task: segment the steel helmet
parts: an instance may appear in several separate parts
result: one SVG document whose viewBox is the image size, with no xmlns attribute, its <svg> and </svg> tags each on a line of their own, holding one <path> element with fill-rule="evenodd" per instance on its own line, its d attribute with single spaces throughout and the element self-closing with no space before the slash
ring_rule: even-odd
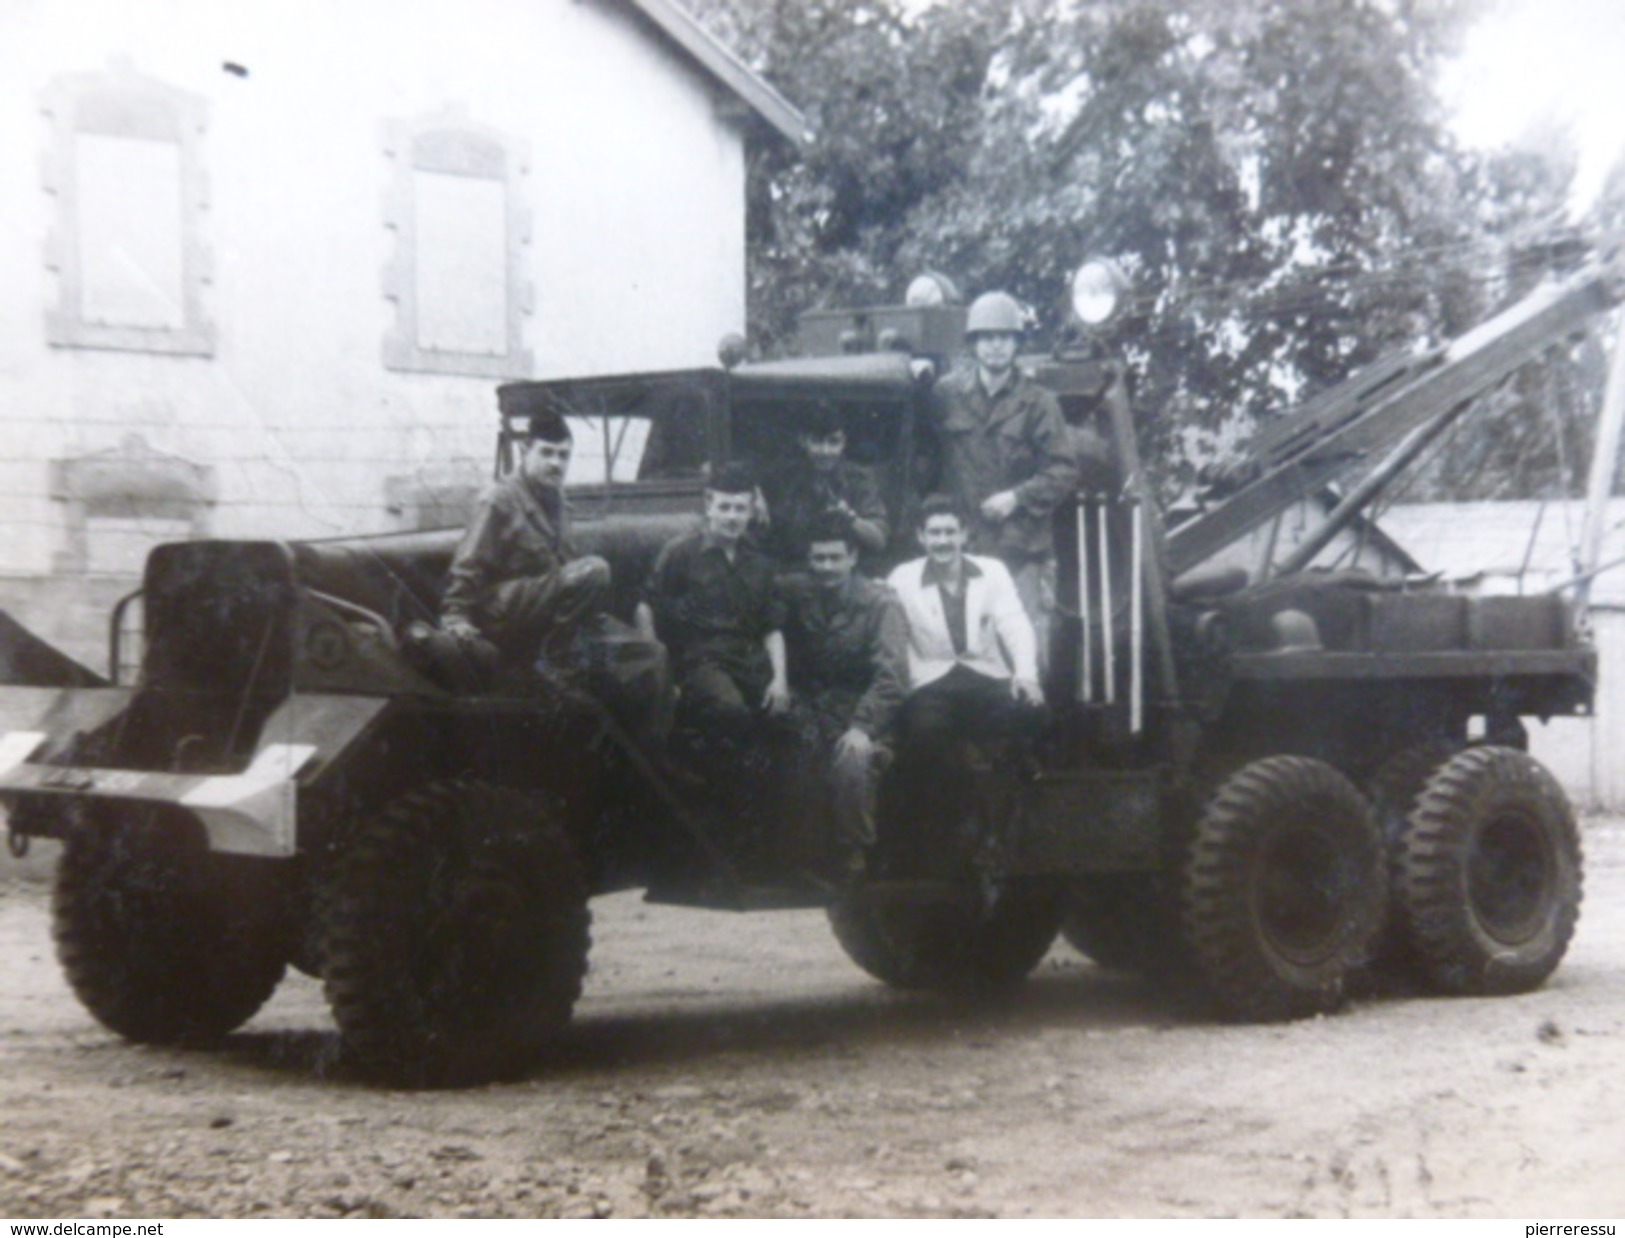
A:
<svg viewBox="0 0 1625 1238">
<path fill-rule="evenodd" d="M 1024 315 L 1021 305 L 1008 293 L 1001 291 L 983 293 L 973 301 L 968 310 L 965 331 L 967 337 L 982 333 L 998 333 L 1021 334 L 1024 329 Z"/>
</svg>

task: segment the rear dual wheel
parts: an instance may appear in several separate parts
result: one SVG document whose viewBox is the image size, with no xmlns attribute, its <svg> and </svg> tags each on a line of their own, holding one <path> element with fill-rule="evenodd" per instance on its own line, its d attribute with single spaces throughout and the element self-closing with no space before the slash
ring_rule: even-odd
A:
<svg viewBox="0 0 1625 1238">
<path fill-rule="evenodd" d="M 1424 983 L 1440 993 L 1475 995 L 1510 994 L 1539 987 L 1560 964 L 1575 929 L 1582 895 L 1582 859 L 1578 829 L 1568 799 L 1550 772 L 1528 755 L 1515 749 L 1486 746 L 1465 750 L 1442 765 L 1425 784 L 1400 828 L 1392 853 L 1393 931 L 1401 955 Z"/>
<path fill-rule="evenodd" d="M 1197 825 L 1181 874 L 1180 918 L 1184 944 L 1196 972 L 1218 1007 L 1235 1018 L 1262 1020 L 1298 1018 L 1333 1009 L 1342 1001 L 1348 975 L 1367 960 L 1382 920 L 1385 884 L 1381 833 L 1365 800 L 1341 773 L 1326 763 L 1305 757 L 1281 756 L 1253 762 L 1227 779 L 1209 801 Z"/>
</svg>

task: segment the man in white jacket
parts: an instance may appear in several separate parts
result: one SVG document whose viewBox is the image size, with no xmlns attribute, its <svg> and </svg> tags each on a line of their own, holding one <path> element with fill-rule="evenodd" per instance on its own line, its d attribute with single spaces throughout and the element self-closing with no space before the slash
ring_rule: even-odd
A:
<svg viewBox="0 0 1625 1238">
<path fill-rule="evenodd" d="M 965 553 L 968 531 L 962 514 L 948 496 L 931 496 L 922 504 L 916 531 L 925 556 L 898 566 L 887 582 L 902 603 L 910 626 L 909 652 L 910 706 L 918 709 L 922 696 L 935 712 L 962 705 L 973 715 L 1014 701 L 1041 706 L 1044 698 L 1038 680 L 1036 638 L 1008 569 L 999 560 Z"/>
<path fill-rule="evenodd" d="M 997 559 L 966 554 L 967 525 L 953 498 L 934 495 L 923 502 L 915 531 L 926 556 L 899 565 L 887 579 L 909 622 L 909 692 L 898 717 L 898 773 L 915 819 L 921 826 L 952 819 L 956 806 L 965 804 L 962 771 L 957 768 L 955 747 L 960 740 L 1030 734 L 1044 700 L 1038 677 L 1036 635 L 1008 569 Z"/>
</svg>

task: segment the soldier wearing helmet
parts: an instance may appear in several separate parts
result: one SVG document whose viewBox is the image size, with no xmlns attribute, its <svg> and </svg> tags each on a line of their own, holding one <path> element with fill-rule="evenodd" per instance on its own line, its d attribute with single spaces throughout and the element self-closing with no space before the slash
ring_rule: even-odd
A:
<svg viewBox="0 0 1625 1238">
<path fill-rule="evenodd" d="M 969 308 L 965 329 L 972 362 L 948 375 L 936 388 L 933 413 L 938 442 L 938 472 L 934 489 L 952 496 L 971 517 L 971 548 L 979 553 L 998 556 L 1009 568 L 1044 649 L 1048 614 L 1053 604 L 1054 554 L 1051 518 L 1056 506 L 1076 492 L 1079 476 L 1066 425 L 1054 395 L 1021 370 L 1015 359 L 1025 326 L 1023 309 L 1009 293 L 994 291 L 979 296 Z"/>
</svg>

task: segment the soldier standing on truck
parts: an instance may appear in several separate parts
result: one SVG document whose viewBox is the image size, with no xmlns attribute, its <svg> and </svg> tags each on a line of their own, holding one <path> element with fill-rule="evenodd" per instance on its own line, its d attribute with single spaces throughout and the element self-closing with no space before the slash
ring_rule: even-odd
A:
<svg viewBox="0 0 1625 1238">
<path fill-rule="evenodd" d="M 577 638 L 585 625 L 603 611 L 611 580 L 610 565 L 598 556 L 577 556 L 570 542 L 570 514 L 563 486 L 573 448 L 573 435 L 565 419 L 556 412 L 543 412 L 530 418 L 527 439 L 517 471 L 497 481 L 484 495 L 454 555 L 442 603 L 440 630 L 465 645 L 488 640 L 505 659 L 545 670 L 571 666 L 577 659 Z"/>
<path fill-rule="evenodd" d="M 847 435 L 839 409 L 821 400 L 799 423 L 797 436 L 798 450 L 792 461 L 763 480 L 768 520 L 763 543 L 765 551 L 781 566 L 797 571 L 805 570 L 808 534 L 830 514 L 846 522 L 862 555 L 875 555 L 884 550 L 888 536 L 887 511 L 872 471 L 845 458 Z"/>
<path fill-rule="evenodd" d="M 756 479 L 740 466 L 730 464 L 706 484 L 703 526 L 669 541 L 659 553 L 638 608 L 638 627 L 647 635 L 656 636 L 667 645 L 678 690 L 678 726 L 690 735 L 713 736 L 734 743 L 744 740 L 763 714 L 781 715 L 790 703 L 784 646 L 782 597 L 771 562 L 745 536 L 758 502 Z"/>
<path fill-rule="evenodd" d="M 843 886 L 862 876 L 875 838 L 875 800 L 880 749 L 907 688 L 907 623 L 900 605 L 889 589 L 856 573 L 860 542 L 853 520 L 829 512 L 807 531 L 804 562 L 808 572 L 787 584 L 786 644 L 793 701 L 791 715 L 804 757 L 819 792 L 827 792 L 834 822 L 831 875 Z"/>
<path fill-rule="evenodd" d="M 1051 518 L 1057 506 L 1076 492 L 1079 478 L 1068 431 L 1055 396 L 1020 369 L 1015 360 L 1024 328 L 1022 307 L 1006 292 L 987 292 L 977 298 L 968 309 L 965 332 L 973 362 L 947 375 L 936 387 L 933 414 L 940 452 L 937 489 L 955 498 L 970 520 L 970 547 L 980 554 L 997 556 L 1009 568 L 1027 614 L 1037 632 L 1042 655 L 1054 596 L 1054 554 Z"/>
</svg>

